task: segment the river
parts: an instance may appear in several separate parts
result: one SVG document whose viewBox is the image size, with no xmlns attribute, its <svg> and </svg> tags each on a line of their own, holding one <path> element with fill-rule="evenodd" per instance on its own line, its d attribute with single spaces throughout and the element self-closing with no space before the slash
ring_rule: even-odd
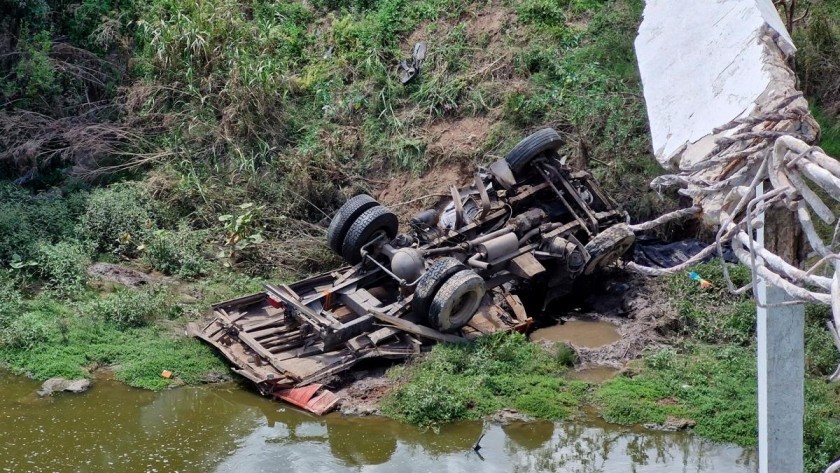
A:
<svg viewBox="0 0 840 473">
<path fill-rule="evenodd" d="M 545 471 L 578 473 L 755 472 L 755 451 L 708 442 L 686 433 L 664 433 L 609 425 L 594 419 L 564 422 L 513 423 L 503 427 L 479 422 L 460 422 L 437 429 L 419 429 L 380 417 L 356 418 L 333 414 L 320 418 L 265 399 L 234 383 L 174 389 L 156 393 L 132 388 L 106 379 L 95 380 L 93 388 L 85 394 L 59 394 L 43 399 L 34 395 L 39 383 L 0 371 L 0 471 L 23 472 L 103 472 L 340 472 L 344 471 L 397 472 L 516 472 Z M 471 447 L 484 431 L 479 456 Z"/>
</svg>

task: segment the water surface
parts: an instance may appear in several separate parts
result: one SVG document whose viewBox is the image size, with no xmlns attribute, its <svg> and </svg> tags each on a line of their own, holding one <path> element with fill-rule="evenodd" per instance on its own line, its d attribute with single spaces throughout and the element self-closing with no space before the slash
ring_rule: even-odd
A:
<svg viewBox="0 0 840 473">
<path fill-rule="evenodd" d="M 572 320 L 564 323 L 539 329 L 533 332 L 530 336 L 531 340 L 537 341 L 542 340 L 555 342 L 558 341 L 567 342 L 579 347 L 596 348 L 607 345 L 617 341 L 621 338 L 615 325 L 608 322 L 598 321 Z"/>
<path fill-rule="evenodd" d="M 683 433 L 661 433 L 611 426 L 599 421 L 516 423 L 502 427 L 478 422 L 462 422 L 424 431 L 384 418 L 353 418 L 333 414 L 319 418 L 264 399 L 234 383 L 202 387 L 188 387 L 156 393 L 130 388 L 112 381 L 97 380 L 90 392 L 81 395 L 63 394 L 41 400 L 33 394 L 39 383 L 0 371 L 0 471 L 27 472 L 47 471 L 194 472 L 335 472 L 350 471 L 393 472 L 511 472 L 546 471 L 587 473 L 638 472 L 703 472 L 738 473 L 755 471 L 754 453 L 734 446 L 714 444 Z M 471 448 L 484 431 L 479 457 Z"/>
</svg>

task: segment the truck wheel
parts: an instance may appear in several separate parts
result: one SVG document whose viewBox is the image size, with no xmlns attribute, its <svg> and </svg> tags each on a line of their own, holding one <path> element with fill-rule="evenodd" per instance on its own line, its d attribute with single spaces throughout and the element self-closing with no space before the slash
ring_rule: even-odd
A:
<svg viewBox="0 0 840 473">
<path fill-rule="evenodd" d="M 412 310 L 417 314 L 424 318 L 428 318 L 428 313 L 432 300 L 440 287 L 454 274 L 467 269 L 467 266 L 456 259 L 451 257 L 445 257 L 436 260 L 426 272 L 421 277 L 416 287 L 412 301 Z"/>
<path fill-rule="evenodd" d="M 437 292 L 430 305 L 428 319 L 430 325 L 442 332 L 453 332 L 465 326 L 473 316 L 479 307 L 486 292 L 486 287 L 484 279 L 471 269 L 458 272 L 446 281 Z"/>
<path fill-rule="evenodd" d="M 563 140 L 559 134 L 552 128 L 544 128 L 530 135 L 522 140 L 506 155 L 505 159 L 513 173 L 516 174 L 520 171 L 537 156 L 546 151 L 559 149 L 563 145 Z"/>
<path fill-rule="evenodd" d="M 587 275 L 591 274 L 600 268 L 606 267 L 616 261 L 630 249 L 635 240 L 635 235 L 628 225 L 623 223 L 614 225 L 608 228 L 594 237 L 590 242 L 585 245 L 585 249 L 590 255 L 590 259 L 586 264 L 583 273 Z"/>
<path fill-rule="evenodd" d="M 380 204 L 370 196 L 365 194 L 361 194 L 353 197 L 346 201 L 339 209 L 334 216 L 327 231 L 327 239 L 328 245 L 336 254 L 341 254 L 344 240 L 353 222 L 365 211 Z"/>
<path fill-rule="evenodd" d="M 374 206 L 365 211 L 352 223 L 343 241 L 341 253 L 344 259 L 349 263 L 355 265 L 363 260 L 361 251 L 364 246 L 379 236 L 384 235 L 389 241 L 396 236 L 398 229 L 398 220 L 395 214 L 381 206 Z"/>
</svg>

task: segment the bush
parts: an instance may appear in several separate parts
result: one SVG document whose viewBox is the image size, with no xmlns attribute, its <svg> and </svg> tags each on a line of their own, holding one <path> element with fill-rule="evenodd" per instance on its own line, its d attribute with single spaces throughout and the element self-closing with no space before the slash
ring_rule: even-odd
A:
<svg viewBox="0 0 840 473">
<path fill-rule="evenodd" d="M 57 332 L 58 326 L 56 319 L 49 312 L 33 311 L 28 311 L 21 314 L 12 321 L 7 330 L 4 331 L 0 344 L 8 347 L 27 350 L 47 341 L 51 336 Z"/>
<path fill-rule="evenodd" d="M 93 302 L 89 310 L 94 316 L 123 328 L 146 326 L 168 311 L 168 303 L 167 292 L 161 287 L 155 286 L 139 290 L 126 289 L 118 291 L 102 299 Z"/>
<path fill-rule="evenodd" d="M 47 283 L 48 288 L 64 295 L 68 295 L 83 290 L 87 277 L 86 271 L 90 261 L 87 250 L 80 243 L 69 241 L 65 241 L 54 244 L 41 244 L 36 251 L 36 258 L 39 273 Z"/>
<path fill-rule="evenodd" d="M 90 243 L 95 251 L 106 252 L 127 256 L 135 255 L 139 245 L 149 237 L 155 225 L 153 208 L 150 200 L 141 189 L 132 185 L 124 184 L 105 189 L 99 189 L 90 194 L 85 212 L 81 217 L 79 225 L 79 235 Z"/>
<path fill-rule="evenodd" d="M 11 329 L 15 321 L 19 316 L 23 307 L 23 300 L 22 296 L 14 287 L 11 281 L 4 277 L 0 279 L 0 345 L 9 345 Z"/>
<path fill-rule="evenodd" d="M 7 263 L 11 261 L 27 261 L 33 259 L 38 248 L 42 243 L 55 243 L 73 235 L 77 208 L 79 199 L 76 194 L 66 198 L 56 194 L 40 194 L 34 195 L 10 183 L 0 184 L 0 263 Z"/>
<path fill-rule="evenodd" d="M 8 98 L 23 95 L 17 99 L 23 103 L 16 104 L 25 106 L 48 105 L 55 93 L 59 91 L 57 74 L 50 60 L 49 54 L 52 44 L 49 31 L 45 30 L 30 35 L 29 28 L 25 26 L 20 31 L 19 60 L 11 72 L 0 79 L 0 98 Z"/>
<path fill-rule="evenodd" d="M 193 231 L 185 222 L 181 222 L 176 230 L 157 230 L 151 235 L 145 248 L 144 257 L 149 266 L 168 275 L 176 275 L 183 278 L 193 278 L 205 274 L 212 266 L 210 261 L 204 254 L 204 244 L 208 235 L 207 231 Z"/>
<path fill-rule="evenodd" d="M 6 289 L 0 297 L 4 300 L 0 303 L 0 346 L 17 350 L 29 350 L 51 340 L 56 340 L 66 331 L 66 320 L 68 313 L 66 306 L 48 297 L 39 297 L 35 299 L 25 301 L 14 290 Z"/>
</svg>

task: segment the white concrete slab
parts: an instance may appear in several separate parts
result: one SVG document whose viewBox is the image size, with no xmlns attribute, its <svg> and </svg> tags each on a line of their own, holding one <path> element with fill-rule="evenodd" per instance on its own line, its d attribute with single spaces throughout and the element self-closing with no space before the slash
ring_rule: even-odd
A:
<svg viewBox="0 0 840 473">
<path fill-rule="evenodd" d="M 770 0 L 648 0 L 644 12 L 644 18 L 635 44 L 648 113 L 655 155 L 661 164 L 671 168 L 676 154 L 684 145 L 693 143 L 712 133 L 713 129 L 750 114 L 755 108 L 757 99 L 765 92 L 773 79 L 771 72 L 765 65 L 766 48 L 760 39 L 766 28 L 775 29 L 790 54 L 795 49 L 782 21 Z"/>
</svg>

